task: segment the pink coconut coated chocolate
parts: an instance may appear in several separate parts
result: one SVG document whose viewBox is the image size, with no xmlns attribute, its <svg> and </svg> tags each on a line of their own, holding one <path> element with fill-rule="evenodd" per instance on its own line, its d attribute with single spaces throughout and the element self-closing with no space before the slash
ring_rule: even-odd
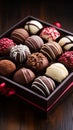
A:
<svg viewBox="0 0 73 130">
<path fill-rule="evenodd" d="M 11 47 L 16 45 L 13 41 L 12 39 L 6 38 L 1 38 L 0 41 L 0 53 L 1 55 L 5 55 L 6 53 L 6 56 L 9 52 Z"/>
<path fill-rule="evenodd" d="M 40 35 L 40 36 L 46 40 L 56 40 L 59 36 L 60 38 L 60 33 L 53 27 L 47 27 L 43 29 Z"/>
<path fill-rule="evenodd" d="M 63 64 L 71 71 L 73 70 L 73 51 L 68 51 L 64 53 L 63 53 L 58 60 L 60 62 Z"/>
</svg>

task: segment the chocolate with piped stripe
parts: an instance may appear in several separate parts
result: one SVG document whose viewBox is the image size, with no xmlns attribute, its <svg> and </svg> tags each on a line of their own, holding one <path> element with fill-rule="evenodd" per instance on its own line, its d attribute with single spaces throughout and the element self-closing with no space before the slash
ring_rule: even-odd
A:
<svg viewBox="0 0 73 130">
<path fill-rule="evenodd" d="M 45 76 L 37 76 L 39 77 L 35 78 L 31 86 L 31 89 L 35 92 L 45 97 L 49 96 L 51 92 L 52 93 L 53 92 L 56 86 L 55 87 L 55 83 L 52 79 Z"/>
<path fill-rule="evenodd" d="M 23 44 L 25 42 L 25 38 L 26 40 L 29 36 L 29 33 L 23 28 L 16 28 L 18 29 L 14 29 L 11 33 L 11 39 L 12 39 L 18 44 Z"/>
<path fill-rule="evenodd" d="M 26 22 L 24 27 L 30 34 L 34 34 L 38 33 L 39 30 L 43 28 L 43 26 L 39 21 L 35 20 L 31 20 Z"/>
<path fill-rule="evenodd" d="M 62 49 L 60 45 L 56 42 L 52 41 L 49 42 L 43 45 L 40 51 L 42 53 L 51 61 L 56 59 L 58 56 L 62 54 Z"/>
<path fill-rule="evenodd" d="M 23 67 L 23 68 L 18 69 L 15 73 L 13 77 L 13 80 L 18 83 L 23 85 L 27 85 L 26 86 L 30 84 L 34 79 L 36 77 L 34 73 L 34 72 L 27 68 Z"/>
<path fill-rule="evenodd" d="M 26 39 L 24 44 L 28 46 L 30 48 L 31 52 L 35 52 L 40 50 L 44 43 L 42 39 L 43 38 L 41 38 L 37 35 L 33 35 L 31 36 Z"/>
</svg>

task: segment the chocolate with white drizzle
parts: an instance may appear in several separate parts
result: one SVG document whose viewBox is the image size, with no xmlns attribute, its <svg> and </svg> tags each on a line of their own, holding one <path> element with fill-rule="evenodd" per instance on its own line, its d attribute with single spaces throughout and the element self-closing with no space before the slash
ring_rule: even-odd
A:
<svg viewBox="0 0 73 130">
<path fill-rule="evenodd" d="M 73 36 L 67 35 L 69 36 L 63 37 L 61 38 L 58 43 L 59 43 L 59 44 L 64 50 L 68 51 L 69 50 L 73 50 Z"/>
</svg>

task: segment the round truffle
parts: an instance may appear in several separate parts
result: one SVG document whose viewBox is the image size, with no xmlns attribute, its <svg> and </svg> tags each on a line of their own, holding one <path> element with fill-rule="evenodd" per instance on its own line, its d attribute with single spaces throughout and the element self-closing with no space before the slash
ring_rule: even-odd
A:
<svg viewBox="0 0 73 130">
<path fill-rule="evenodd" d="M 25 42 L 25 38 L 26 40 L 29 36 L 28 32 L 23 28 L 16 28 L 18 29 L 14 29 L 11 33 L 11 39 L 12 39 L 18 44 L 23 44 Z"/>
<path fill-rule="evenodd" d="M 58 30 L 53 27 L 46 27 L 41 31 L 40 35 L 42 38 L 48 41 L 52 41 L 51 40 L 55 41 L 56 39 L 60 37 L 60 32 L 59 34 Z"/>
<path fill-rule="evenodd" d="M 31 54 L 31 53 L 28 47 L 25 45 L 19 44 L 21 45 L 17 45 L 13 47 L 12 48 L 10 52 L 10 58 L 11 58 L 17 63 L 22 63 L 26 61 L 28 55 Z"/>
<path fill-rule="evenodd" d="M 56 42 L 52 41 L 49 42 L 43 45 L 40 51 L 42 53 L 48 58 L 48 60 L 52 61 L 56 59 L 56 58 L 62 54 L 62 49 L 60 45 Z"/>
<path fill-rule="evenodd" d="M 68 35 L 68 36 L 63 37 L 58 41 L 60 42 L 58 42 L 61 47 L 65 50 L 68 51 L 69 50 L 73 50 L 73 36 Z"/>
<path fill-rule="evenodd" d="M 26 85 L 25 86 L 30 84 L 34 79 L 36 77 L 34 73 L 34 72 L 29 69 L 22 67 L 24 68 L 21 68 L 15 72 L 14 77 L 13 75 L 13 80 L 18 83 L 22 85 Z"/>
<path fill-rule="evenodd" d="M 54 80 L 58 82 L 62 82 L 68 75 L 69 74 L 67 68 L 61 63 L 54 63 L 52 64 L 48 67 L 47 67 L 45 75 L 46 75 L 50 77 Z"/>
<path fill-rule="evenodd" d="M 9 55 L 11 48 L 16 45 L 13 41 L 12 39 L 6 38 L 1 38 L 0 41 L 0 55 L 3 56 Z"/>
<path fill-rule="evenodd" d="M 45 76 L 37 76 L 39 77 L 35 78 L 31 86 L 31 89 L 35 92 L 45 97 L 48 97 L 54 90 L 56 86 L 54 81 L 52 79 Z"/>
<path fill-rule="evenodd" d="M 29 67 L 27 68 L 29 68 L 36 72 L 36 73 L 41 72 L 43 71 L 44 73 L 44 71 L 49 64 L 49 63 L 48 59 L 41 53 L 37 52 L 35 53 L 33 53 L 27 57 L 26 65 Z"/>
<path fill-rule="evenodd" d="M 39 21 L 35 20 L 31 20 L 27 22 L 26 23 L 24 27 L 30 34 L 34 34 L 38 33 L 39 30 L 43 28 L 43 26 Z"/>
<path fill-rule="evenodd" d="M 11 61 L 6 59 L 2 60 L 0 60 L 0 74 L 7 77 L 11 75 L 16 69 L 16 65 Z"/>
<path fill-rule="evenodd" d="M 66 66 L 69 71 L 72 71 L 73 69 L 73 51 L 68 51 L 64 53 L 59 57 L 58 61 Z"/>
<path fill-rule="evenodd" d="M 33 35 L 29 37 L 28 37 L 25 42 L 24 44 L 28 46 L 30 48 L 31 52 L 35 52 L 40 50 L 44 43 L 42 39 L 37 35 Z"/>
</svg>

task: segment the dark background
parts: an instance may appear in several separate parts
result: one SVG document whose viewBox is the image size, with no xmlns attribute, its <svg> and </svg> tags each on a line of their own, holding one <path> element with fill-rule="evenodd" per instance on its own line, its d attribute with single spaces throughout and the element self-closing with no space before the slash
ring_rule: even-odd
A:
<svg viewBox="0 0 73 130">
<path fill-rule="evenodd" d="M 35 111 L 25 103 L 21 103 L 21 101 L 13 100 L 9 100 L 9 98 L 5 98 L 0 97 L 0 130 L 73 130 L 73 94 L 71 94 L 51 113 L 46 117 L 43 116 L 43 114 L 41 114 Z M 31 15 L 35 17 L 53 24 L 55 22 L 60 22 L 62 26 L 62 28 L 68 30 L 68 31 L 73 32 L 73 5 L 71 1 L 59 0 L 37 0 L 39 1 L 33 0 L 11 0 L 9 1 L 5 0 L 0 0 L 0 35 L 12 26 L 21 20 L 25 17 L 29 15 Z"/>
<path fill-rule="evenodd" d="M 10 27 L 16 23 L 20 20 L 29 15 L 31 15 L 38 18 L 53 24 L 55 22 L 60 22 L 62 24 L 62 28 L 63 28 L 69 31 L 73 32 L 73 5 L 71 1 L 61 0 L 62 1 L 57 0 L 53 1 L 55 0 L 38 0 L 40 1 L 34 0 L 11 0 L 13 1 L 6 0 L 4 1 L 0 0 L 0 33 L 2 33 Z"/>
</svg>

